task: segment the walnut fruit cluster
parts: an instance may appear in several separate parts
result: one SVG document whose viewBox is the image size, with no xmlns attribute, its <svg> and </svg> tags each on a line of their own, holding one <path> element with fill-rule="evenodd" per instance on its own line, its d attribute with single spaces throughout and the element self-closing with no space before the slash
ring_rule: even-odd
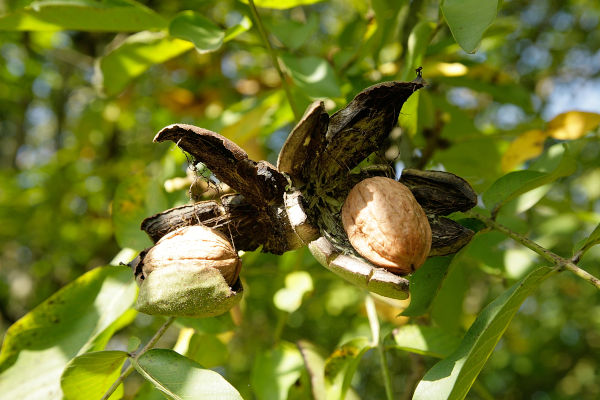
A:
<svg viewBox="0 0 600 400">
<path fill-rule="evenodd" d="M 240 300 L 242 289 L 239 277 L 241 262 L 235 250 L 227 238 L 216 230 L 200 225 L 183 227 L 171 232 L 164 236 L 151 248 L 141 255 L 136 271 L 142 270 L 140 274 L 136 274 L 140 290 L 136 307 L 140 311 L 150 314 L 197 317 L 206 317 L 220 314 L 228 310 Z"/>
<path fill-rule="evenodd" d="M 364 180 L 355 185 L 349 193 L 342 208 L 342 224 L 350 242 L 356 251 L 362 256 L 374 264 L 398 275 L 404 275 L 413 272 L 424 263 L 430 251 L 432 240 L 432 233 L 426 214 L 409 189 L 401 183 L 392 179 L 384 177 L 372 177 Z"/>
</svg>

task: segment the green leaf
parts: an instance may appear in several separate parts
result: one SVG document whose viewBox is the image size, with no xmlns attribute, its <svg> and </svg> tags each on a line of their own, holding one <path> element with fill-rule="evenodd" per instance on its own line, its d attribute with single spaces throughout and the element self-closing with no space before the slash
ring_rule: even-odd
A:
<svg viewBox="0 0 600 400">
<path fill-rule="evenodd" d="M 145 381 L 141 386 L 139 390 L 135 395 L 134 400 L 165 400 L 165 396 L 149 381 Z"/>
<path fill-rule="evenodd" d="M 495 213 L 504 205 L 508 202 L 525 193 L 554 181 L 561 177 L 571 175 L 576 169 L 576 160 L 570 153 L 566 144 L 554 149 L 558 150 L 562 149 L 562 157 L 552 172 L 548 173 L 532 170 L 516 171 L 506 174 L 494 182 L 482 195 L 482 199 L 486 207 L 494 213 Z"/>
<path fill-rule="evenodd" d="M 522 280 L 518 282 L 484 308 L 467 332 L 459 346 L 451 355 L 435 364 L 426 374 L 417 386 L 413 399 L 417 400 L 446 399 L 463 399 L 467 393 L 507 327 L 523 302 L 554 270 L 546 267 L 541 267 L 532 272 Z"/>
<path fill-rule="evenodd" d="M 152 245 L 151 241 L 146 234 L 140 228 L 141 221 L 148 216 L 159 212 L 167 207 L 163 192 L 158 183 L 143 173 L 139 173 L 131 176 L 123 180 L 117 187 L 113 203 L 113 222 L 115 226 L 115 234 L 117 241 L 121 247 L 128 247 L 141 250 Z"/>
<path fill-rule="evenodd" d="M 186 352 L 183 354 L 189 358 L 201 365 L 207 368 L 213 368 L 221 365 L 225 365 L 228 359 L 228 348 L 219 338 L 214 335 L 204 334 L 198 334 L 194 333 L 189 339 Z"/>
<path fill-rule="evenodd" d="M 226 33 L 210 20 L 192 11 L 184 11 L 175 17 L 171 22 L 169 28 L 169 32 L 171 36 L 192 42 L 200 53 L 214 51 L 221 47 Z"/>
<path fill-rule="evenodd" d="M 223 41 L 226 42 L 232 40 L 241 34 L 249 30 L 252 26 L 252 21 L 245 15 L 238 24 L 226 29 L 225 34 Z"/>
<path fill-rule="evenodd" d="M 278 290 L 273 297 L 274 304 L 279 309 L 291 313 L 297 310 L 302 305 L 302 300 L 306 293 L 312 292 L 313 288 L 313 283 L 311 275 L 305 271 L 295 271 L 288 274 L 285 279 L 285 287 Z"/>
<path fill-rule="evenodd" d="M 593 231 L 588 238 L 583 241 L 580 246 L 577 246 L 575 253 L 581 252 L 581 256 L 582 255 L 588 250 L 595 245 L 600 244 L 600 223 Z"/>
<path fill-rule="evenodd" d="M 0 17 L 0 30 L 7 31 L 39 31 L 68 30 L 114 32 L 134 32 L 144 30 L 158 30 L 166 27 L 168 21 L 150 9 L 136 2 L 123 0 L 119 1 L 105 1 L 101 2 L 85 0 L 47 0 L 34 2 L 27 6 L 12 13 Z"/>
<path fill-rule="evenodd" d="M 113 323 L 106 327 L 103 332 L 95 337 L 81 349 L 79 353 L 103 350 L 116 331 L 117 331 L 131 324 L 135 319 L 138 313 L 135 309 L 128 309 L 119 317 L 113 321 Z"/>
<path fill-rule="evenodd" d="M 319 24 L 319 20 L 316 14 L 310 13 L 307 22 L 299 22 L 287 19 L 274 19 L 271 23 L 267 24 L 269 31 L 275 35 L 286 47 L 292 50 L 295 50 L 301 46 L 318 30 Z"/>
<path fill-rule="evenodd" d="M 547 177 L 549 175 L 542 172 L 530 170 L 523 170 L 508 173 L 497 180 L 482 194 L 482 199 L 486 207 L 490 210 L 496 210 L 516 196 L 537 187 L 536 183 Z"/>
<path fill-rule="evenodd" d="M 194 45 L 188 41 L 170 37 L 164 32 L 155 32 L 143 31 L 130 36 L 116 48 L 99 59 L 96 82 L 108 96 L 119 94 L 132 80 L 140 75 L 153 65 L 162 63 L 192 49 Z"/>
<path fill-rule="evenodd" d="M 300 340 L 297 344 L 300 351 L 310 378 L 312 394 L 315 400 L 326 400 L 326 392 L 324 376 L 325 358 L 319 349 L 313 344 L 305 340 Z"/>
<path fill-rule="evenodd" d="M 407 6 L 408 0 L 372 0 L 368 3 L 375 15 L 375 20 L 373 25 L 376 29 L 374 33 L 367 33 L 363 39 L 366 39 L 364 49 L 377 60 L 387 62 L 394 61 L 390 59 L 383 61 L 381 57 L 382 49 L 391 44 L 400 51 L 400 36 L 403 27 L 403 23 L 399 22 L 402 18 L 399 14 L 403 8 Z M 366 53 L 361 57 L 367 57 Z"/>
<path fill-rule="evenodd" d="M 252 387 L 257 398 L 267 400 L 284 400 L 288 398 L 288 393 L 290 388 L 300 377 L 303 365 L 303 359 L 297 347 L 290 343 L 285 342 L 281 342 L 274 349 L 259 353 L 256 358 L 252 371 L 251 380 Z"/>
<path fill-rule="evenodd" d="M 131 271 L 128 267 L 106 267 L 94 269 L 63 288 L 18 321 L 8 329 L 0 355 L 0 372 L 4 378 L 0 380 L 0 391 L 7 399 L 61 399 L 60 377 L 64 368 L 73 357 L 90 349 L 97 350 L 99 337 L 105 336 L 101 342 L 107 342 L 105 331 L 114 329 L 115 324 L 133 304 L 137 293 L 137 288 L 132 278 Z"/>
<path fill-rule="evenodd" d="M 418 131 L 419 119 L 419 107 L 421 94 L 421 90 L 417 92 L 412 94 L 405 102 L 402 107 L 402 111 L 399 116 L 398 123 L 410 136 L 412 138 L 414 138 Z"/>
<path fill-rule="evenodd" d="M 341 96 L 341 92 L 336 79 L 335 74 L 332 68 L 326 60 L 321 58 L 312 56 L 298 57 L 288 54 L 282 54 L 281 58 L 284 64 L 295 84 L 308 96 L 314 98 L 333 98 Z"/>
<path fill-rule="evenodd" d="M 356 338 L 346 343 L 332 353 L 326 361 L 325 368 L 325 377 L 328 400 L 341 399 L 345 398 L 346 393 L 350 387 L 351 382 L 360 361 L 362 357 L 372 346 L 367 338 Z"/>
<path fill-rule="evenodd" d="M 132 353 L 136 351 L 140 346 L 141 344 L 141 340 L 139 337 L 135 336 L 132 336 L 128 338 L 127 351 Z"/>
<path fill-rule="evenodd" d="M 457 133 L 465 134 L 469 132 L 474 135 L 473 139 L 462 141 L 458 140 L 451 145 L 448 149 L 441 150 L 434 155 L 434 160 L 442 164 L 449 171 L 460 176 L 470 182 L 477 182 L 496 179 L 499 174 L 500 152 L 499 154 L 497 141 L 488 136 L 483 136 L 474 129 L 459 130 L 460 127 L 472 124 L 472 121 L 465 121 L 459 124 L 453 119 L 444 129 L 443 137 L 453 137 Z"/>
<path fill-rule="evenodd" d="M 435 24 L 425 21 L 421 21 L 415 25 L 409 36 L 407 44 L 407 53 L 405 59 L 404 67 L 401 80 L 406 81 L 412 80 L 415 76 L 415 69 L 422 64 L 423 57 L 428 47 L 430 41 L 430 37 L 435 27 Z"/>
<path fill-rule="evenodd" d="M 211 370 L 204 369 L 197 363 L 169 349 L 152 349 L 145 353 L 137 360 L 132 359 L 132 363 L 137 371 L 146 379 L 154 384 L 156 388 L 170 398 L 175 399 L 205 399 L 242 400 L 241 394 L 219 374 Z"/>
<path fill-rule="evenodd" d="M 230 312 L 225 314 L 209 318 L 190 318 L 178 317 L 175 321 L 176 324 L 186 327 L 193 328 L 197 333 L 218 334 L 231 331 L 235 328 Z"/>
<path fill-rule="evenodd" d="M 282 10 L 300 6 L 314 4 L 325 0 L 255 0 L 254 3 L 256 7 L 264 8 L 277 9 Z M 243 3 L 248 4 L 248 0 L 239 0 Z"/>
<path fill-rule="evenodd" d="M 413 317 L 425 314 L 428 310 L 448 270 L 450 264 L 453 258 L 451 255 L 444 257 L 432 257 L 427 260 L 424 265 L 411 275 L 410 280 L 410 304 L 400 315 Z"/>
<path fill-rule="evenodd" d="M 416 325 L 406 325 L 394 331 L 393 335 L 397 346 L 403 350 L 419 354 L 441 358 L 445 357 L 452 353 L 458 346 L 461 340 L 459 336 L 448 333 L 446 330 L 436 327 Z"/>
<path fill-rule="evenodd" d="M 442 11 L 448 25 L 457 43 L 468 53 L 474 52 L 482 38 L 484 33 L 492 23 L 496 17 L 498 8 L 498 0 L 445 0 L 441 6 Z"/>
<path fill-rule="evenodd" d="M 460 330 L 460 323 L 463 312 L 463 300 L 468 287 L 464 270 L 463 262 L 451 263 L 441 286 L 438 290 L 430 307 L 430 311 L 431 319 L 439 326 L 448 331 L 456 331 Z"/>
<path fill-rule="evenodd" d="M 127 352 L 119 351 L 100 351 L 82 354 L 70 361 L 63 373 L 61 380 L 61 386 L 65 400 L 75 400 L 79 399 L 84 400 L 101 398 L 104 393 L 109 389 L 119 376 L 123 365 L 128 356 Z M 123 388 L 122 383 L 113 394 L 110 398 L 117 399 L 123 397 Z"/>
</svg>

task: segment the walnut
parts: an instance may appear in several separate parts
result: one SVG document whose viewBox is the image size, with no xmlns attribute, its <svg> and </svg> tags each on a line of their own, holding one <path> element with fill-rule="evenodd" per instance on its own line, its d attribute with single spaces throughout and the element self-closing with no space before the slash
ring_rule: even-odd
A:
<svg viewBox="0 0 600 400">
<path fill-rule="evenodd" d="M 141 272 L 136 275 L 140 290 L 136 308 L 140 311 L 150 314 L 202 317 L 218 315 L 227 311 L 240 300 L 242 289 L 239 279 L 241 261 L 228 239 L 222 234 L 211 228 L 197 225 L 183 227 L 167 234 L 158 241 L 155 246 L 141 254 L 136 270 Z"/>
<path fill-rule="evenodd" d="M 148 276 L 154 269 L 167 267 L 177 264 L 189 264 L 199 268 L 204 267 L 216 268 L 230 286 L 236 282 L 241 268 L 241 261 L 227 238 L 216 230 L 200 225 L 180 228 L 162 237 L 146 254 L 144 258 L 144 264 L 142 269 L 144 276 Z"/>
<path fill-rule="evenodd" d="M 355 185 L 349 193 L 342 208 L 342 222 L 350 243 L 359 254 L 376 265 L 384 268 L 398 275 L 403 275 L 413 272 L 424 263 L 429 253 L 432 241 L 431 229 L 425 213 L 409 189 L 401 183 L 389 178 L 381 177 L 372 177 L 364 180 Z"/>
</svg>

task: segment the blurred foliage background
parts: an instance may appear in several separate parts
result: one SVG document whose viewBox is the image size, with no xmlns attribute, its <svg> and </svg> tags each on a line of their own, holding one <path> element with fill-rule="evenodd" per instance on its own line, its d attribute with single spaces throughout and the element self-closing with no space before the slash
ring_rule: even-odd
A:
<svg viewBox="0 0 600 400">
<path fill-rule="evenodd" d="M 111 59 L 130 34 L 71 30 L 0 33 L 0 333 L 47 297 L 89 269 L 110 263 L 119 252 L 122 260 L 151 244 L 137 228 L 143 217 L 189 201 L 187 189 L 192 181 L 185 156 L 176 147 L 151 143 L 158 129 L 175 122 L 189 123 L 221 133 L 242 146 L 252 158 L 273 161 L 296 120 L 280 78 L 254 26 L 211 51 L 201 52 L 184 46 L 171 58 L 159 48 L 121 69 L 111 69 Z M 397 166 L 447 170 L 464 177 L 481 193 L 507 171 L 531 167 L 540 151 L 547 153 L 564 139 L 541 136 L 515 150 L 511 143 L 527 131 L 543 131 L 558 114 L 573 110 L 600 113 L 600 3 L 593 1 L 505 0 L 475 54 L 460 49 L 442 18 L 438 1 L 332 0 L 285 10 L 259 9 L 290 84 L 295 106 L 301 112 L 314 98 L 325 98 L 331 114 L 364 88 L 384 80 L 413 80 L 415 67 L 421 65 L 429 86 L 405 105 L 400 120 L 401 130 L 391 137 L 386 157 Z M 370 331 L 363 307 L 364 293 L 325 270 L 303 249 L 279 257 L 257 252 L 244 254 L 242 277 L 247 290 L 240 308 L 221 318 L 192 322 L 197 360 L 206 367 L 217 368 L 244 396 L 262 398 L 256 390 L 262 377 L 255 365 L 267 365 L 274 344 L 308 339 L 329 354 L 341 343 Z M 600 295 L 591 285 L 565 272 L 548 280 L 523 305 L 483 371 L 470 398 L 544 399 L 595 399 L 600 397 Z M 575 171 L 503 208 L 497 220 L 559 254 L 570 258 L 574 245 L 587 236 L 600 221 L 600 143 L 597 128 L 568 140 L 577 153 Z M 500 234 L 479 234 L 446 279 L 430 311 L 417 320 L 462 334 L 488 302 L 544 260 Z M 252 17 L 246 4 L 236 1 L 190 1 L 141 2 L 169 20 L 183 10 L 194 10 L 222 28 L 234 27 Z M 391 349 L 389 362 L 397 395 L 436 361 L 432 358 Z M 362 361 L 352 385 L 360 398 L 375 399 L 385 395 L 373 350 Z M 110 346 L 121 349 L 132 334 L 147 341 L 161 321 L 154 318 L 139 314 L 133 324 L 115 336 Z M 410 320 L 397 315 L 408 303 L 377 303 L 385 332 Z M 592 248 L 579 265 L 596 276 L 600 275 L 600 248 Z M 167 346 L 182 338 L 180 325 L 171 328 L 163 340 Z M 285 290 L 298 278 L 307 289 L 295 297 Z M 1 2 L 0 11 L 7 13 L 30 2 Z M 131 397 L 142 379 L 131 378 L 126 394 Z M 532 155 L 512 161 L 508 157 L 532 150 Z M 134 212 L 114 215 L 130 206 Z"/>
</svg>

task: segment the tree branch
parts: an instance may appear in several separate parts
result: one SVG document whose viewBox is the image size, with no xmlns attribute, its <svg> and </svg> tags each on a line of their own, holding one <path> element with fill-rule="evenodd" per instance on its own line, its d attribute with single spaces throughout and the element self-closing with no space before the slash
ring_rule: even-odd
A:
<svg viewBox="0 0 600 400">
<path fill-rule="evenodd" d="M 256 8 L 253 0 L 249 0 L 248 3 L 253 17 L 255 21 L 261 37 L 272 59 L 272 62 L 278 73 L 282 82 L 282 85 L 288 99 L 288 101 L 292 110 L 296 121 L 300 120 L 302 116 L 296 106 L 289 86 L 286 79 L 285 75 L 282 70 L 274 50 L 272 47 L 261 19 Z"/>
<path fill-rule="evenodd" d="M 164 323 L 150 340 L 140 351 L 136 353 L 133 357 L 136 361 L 142 355 L 153 347 L 158 341 L 166 331 L 176 318 L 174 317 L 169 317 L 165 323 Z M 133 365 L 130 363 L 126 370 L 125 370 L 106 392 L 100 400 L 107 400 L 124 380 L 124 379 L 132 373 L 134 369 Z"/>
<path fill-rule="evenodd" d="M 393 400 L 393 392 L 390 373 L 388 368 L 385 350 L 380 333 L 380 326 L 374 302 L 371 295 L 367 295 L 365 298 L 365 305 L 373 339 L 373 345 L 377 347 L 377 351 L 380 359 L 381 369 L 387 400 Z"/>
<path fill-rule="evenodd" d="M 524 236 L 516 232 L 515 232 L 491 219 L 473 211 L 470 211 L 465 214 L 478 219 L 485 223 L 487 227 L 494 229 L 505 234 L 514 240 L 537 253 L 552 264 L 554 264 L 557 271 L 568 270 L 581 278 L 586 280 L 600 290 L 600 280 L 586 271 L 577 266 L 573 261 L 562 257 L 541 246 Z"/>
</svg>

